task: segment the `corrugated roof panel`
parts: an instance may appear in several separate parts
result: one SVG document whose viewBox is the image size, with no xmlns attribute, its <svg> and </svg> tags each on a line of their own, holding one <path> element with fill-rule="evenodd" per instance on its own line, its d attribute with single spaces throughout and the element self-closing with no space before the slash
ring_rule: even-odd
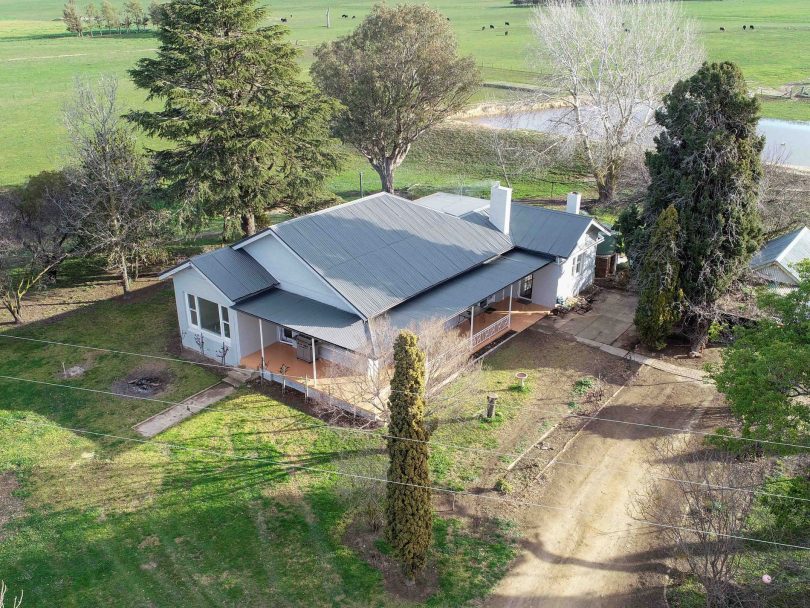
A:
<svg viewBox="0 0 810 608">
<path fill-rule="evenodd" d="M 575 214 L 513 202 L 510 223 L 510 236 L 515 246 L 527 250 L 562 257 L 569 257 L 581 237 L 589 227 L 593 218 L 582 214 Z M 488 220 L 489 202 L 483 199 L 445 193 L 438 193 L 419 199 L 415 202 L 422 206 L 460 217 L 472 224 L 483 227 L 494 228 Z"/>
<path fill-rule="evenodd" d="M 810 258 L 810 229 L 803 227 L 769 241 L 755 254 L 750 263 L 751 268 L 757 269 L 778 260 L 783 265 L 799 280 L 792 266 L 802 260 Z"/>
<path fill-rule="evenodd" d="M 242 250 L 235 250 L 230 247 L 223 248 L 193 257 L 189 262 L 231 300 L 235 302 L 241 299 L 271 288 L 278 284 L 277 280 L 251 256 Z"/>
<path fill-rule="evenodd" d="M 252 315 L 350 350 L 361 350 L 367 342 L 367 337 L 364 322 L 355 315 L 305 297 L 278 289 L 256 296 L 236 305 L 235 309 Z"/>
<path fill-rule="evenodd" d="M 403 328 L 432 319 L 446 320 L 501 289 L 515 282 L 550 263 L 550 260 L 542 256 L 524 251 L 512 251 L 487 264 L 469 271 L 410 300 L 390 310 L 387 314 L 394 327 Z"/>
<path fill-rule="evenodd" d="M 513 248 L 512 240 L 492 227 L 478 226 L 455 217 L 425 208 L 390 194 L 381 194 L 276 225 L 273 229 L 280 238 L 329 282 L 364 315 L 372 317 L 441 282 L 446 280 Z M 426 257 L 432 261 L 429 265 L 425 263 Z"/>
</svg>

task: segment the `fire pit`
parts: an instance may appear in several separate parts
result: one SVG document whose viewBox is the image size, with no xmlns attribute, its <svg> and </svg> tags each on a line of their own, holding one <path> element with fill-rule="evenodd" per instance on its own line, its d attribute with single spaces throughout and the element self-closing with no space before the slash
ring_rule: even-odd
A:
<svg viewBox="0 0 810 608">
<path fill-rule="evenodd" d="M 170 371 L 164 367 L 158 366 L 150 366 L 136 369 L 122 379 L 118 380 L 112 384 L 112 391 L 122 395 L 144 397 L 152 396 L 166 391 L 172 379 L 172 375 Z"/>
</svg>

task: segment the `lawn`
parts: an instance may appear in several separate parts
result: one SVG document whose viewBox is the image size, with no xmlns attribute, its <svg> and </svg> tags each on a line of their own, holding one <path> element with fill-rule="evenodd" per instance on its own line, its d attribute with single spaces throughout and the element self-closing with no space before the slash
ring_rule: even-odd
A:
<svg viewBox="0 0 810 608">
<path fill-rule="evenodd" d="M 0 125 L 0 141 L 4 142 L 0 184 L 18 183 L 32 173 L 61 164 L 64 151 L 64 130 L 60 121 L 60 110 L 69 98 L 76 76 L 93 78 L 101 74 L 116 74 L 121 81 L 121 98 L 128 108 L 143 105 L 145 96 L 128 82 L 127 71 L 139 57 L 152 53 L 157 43 L 151 33 L 78 39 L 65 33 L 60 18 L 62 0 L 5 0 L 0 13 L 0 79 L 4 84 L 0 107 L 4 119 Z M 710 60 L 730 59 L 740 63 L 753 89 L 768 89 L 807 79 L 810 50 L 810 4 L 804 0 L 696 0 L 685 3 L 687 12 L 697 20 Z M 526 58 L 530 42 L 529 9 L 510 6 L 506 0 L 438 0 L 430 3 L 446 13 L 458 34 L 461 52 L 473 54 L 481 65 L 485 80 L 496 82 L 532 82 L 540 67 L 527 65 Z M 347 33 L 369 10 L 372 0 L 348 2 L 331 7 L 332 28 L 325 28 L 325 4 L 319 0 L 270 2 L 271 21 L 286 16 L 292 40 L 301 48 L 303 65 L 311 63 L 312 51 L 319 42 Z M 765 115 L 795 119 L 810 119 L 810 104 L 798 102 L 765 103 Z M 357 179 L 356 167 L 364 163 L 356 156 L 337 181 L 337 187 Z M 436 175 L 428 166 L 413 166 L 414 176 L 402 173 L 406 184 Z M 504 96 L 501 90 L 485 89 L 474 100 Z M 465 183 L 466 175 L 443 175 L 443 181 Z M 742 24 L 755 24 L 755 31 L 742 31 Z M 358 17 L 342 20 L 341 14 Z M 509 21 L 509 36 L 504 36 Z"/>
<path fill-rule="evenodd" d="M 326 428 L 318 420 L 281 402 L 274 393 L 265 394 L 246 389 L 157 437 L 156 441 L 188 449 L 134 442 L 133 424 L 166 407 L 165 403 L 117 398 L 107 395 L 0 379 L 0 572 L 13 593 L 23 590 L 29 606 L 400 606 L 406 604 L 387 593 L 382 574 L 347 544 L 357 532 L 344 477 L 289 469 L 291 465 L 331 471 L 385 474 L 384 440 L 379 437 Z M 210 385 L 219 378 L 205 367 L 181 362 L 158 362 L 140 357 L 0 338 L 0 374 L 103 391 L 139 370 L 160 370 L 169 380 L 168 388 L 154 398 L 175 402 Z M 151 287 L 126 300 L 107 300 L 63 316 L 14 329 L 15 335 L 105 347 L 139 353 L 174 356 L 175 314 L 171 290 Z M 486 594 L 504 573 L 515 553 L 515 535 L 508 523 L 495 519 L 475 528 L 450 512 L 436 519 L 431 563 L 435 566 L 434 593 L 421 603 L 428 606 L 459 606 Z M 475 418 L 456 427 L 456 439 L 465 445 L 495 445 L 496 425 L 483 425 Z M 436 484 L 459 485 L 472 465 L 447 472 L 441 462 L 433 465 Z M 83 376 L 68 380 L 62 377 L 63 365 L 85 367 Z M 84 429 L 117 437 L 84 434 L 72 429 Z"/>
</svg>

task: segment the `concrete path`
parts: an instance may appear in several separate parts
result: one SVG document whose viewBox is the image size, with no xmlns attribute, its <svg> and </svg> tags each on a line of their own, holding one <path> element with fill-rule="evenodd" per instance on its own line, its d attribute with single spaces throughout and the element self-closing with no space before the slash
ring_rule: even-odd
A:
<svg viewBox="0 0 810 608">
<path fill-rule="evenodd" d="M 543 320 L 541 324 L 572 335 L 604 344 L 612 344 L 632 326 L 637 302 L 637 298 L 634 294 L 613 290 L 603 289 L 598 294 L 591 311 L 581 315 L 572 311 L 563 317 L 550 316 Z"/>
<path fill-rule="evenodd" d="M 179 404 L 170 407 L 133 426 L 134 430 L 144 437 L 150 438 L 188 418 L 209 406 L 231 395 L 237 388 L 224 382 L 220 382 L 188 398 Z"/>
</svg>

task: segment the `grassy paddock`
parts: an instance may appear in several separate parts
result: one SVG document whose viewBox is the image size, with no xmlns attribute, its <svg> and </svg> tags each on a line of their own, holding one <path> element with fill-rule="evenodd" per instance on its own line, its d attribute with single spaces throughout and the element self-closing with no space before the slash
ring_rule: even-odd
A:
<svg viewBox="0 0 810 608">
<path fill-rule="evenodd" d="M 144 105 L 144 95 L 129 83 L 127 71 L 139 57 L 153 53 L 157 43 L 151 33 L 76 38 L 66 33 L 60 21 L 62 0 L 16 0 L 4 2 L 0 18 L 0 80 L 4 85 L 0 106 L 4 119 L 0 124 L 0 141 L 4 142 L 0 176 L 0 185 L 19 182 L 32 173 L 61 164 L 65 134 L 59 113 L 70 95 L 76 76 L 92 78 L 109 73 L 120 77 L 122 102 L 129 108 Z M 685 3 L 687 13 L 697 21 L 710 60 L 730 59 L 740 63 L 753 89 L 778 87 L 807 78 L 806 56 L 810 55 L 810 4 L 804 0 L 695 0 Z M 446 13 L 458 35 L 461 52 L 473 54 L 482 65 L 484 77 L 491 81 L 532 82 L 532 72 L 543 71 L 537 66 L 526 65 L 531 38 L 528 23 L 530 9 L 510 6 L 507 0 L 435 0 L 430 3 Z M 372 0 L 356 0 L 332 7 L 332 28 L 325 28 L 325 4 L 320 0 L 281 0 L 270 3 L 271 23 L 287 17 L 291 38 L 301 47 L 303 64 L 310 64 L 314 47 L 321 42 L 348 33 L 370 8 Z M 765 115 L 797 119 L 810 119 L 810 105 L 788 101 L 788 105 L 765 104 Z M 503 94 L 489 90 L 476 99 Z M 755 31 L 742 31 L 742 24 L 755 25 Z M 357 18 L 341 19 L 343 13 Z M 509 21 L 509 36 L 504 36 Z"/>
<path fill-rule="evenodd" d="M 272 398 L 246 389 L 160 435 L 156 441 L 218 453 L 202 453 L 72 432 L 73 427 L 135 439 L 131 425 L 164 408 L 165 404 L 114 398 L 106 395 L 0 380 L 0 541 L 0 572 L 13 593 L 23 590 L 28 605 L 76 607 L 95 606 L 413 606 L 387 593 L 381 573 L 343 543 L 355 516 L 352 499 L 343 489 L 346 479 L 312 472 L 288 473 L 288 465 L 385 475 L 384 439 L 323 428 L 317 420 Z M 197 365 L 167 362 L 155 363 L 139 357 L 0 339 L 0 374 L 108 391 L 117 381 L 144 367 L 156 365 L 170 377 L 169 389 L 155 397 L 170 401 L 180 400 L 214 382 L 218 376 Z M 173 354 L 176 317 L 171 289 L 151 289 L 127 299 L 103 302 L 65 316 L 15 329 L 17 335 L 160 355 Z M 436 519 L 431 562 L 435 568 L 435 591 L 422 605 L 458 607 L 487 594 L 514 558 L 516 538 L 509 525 L 496 519 L 476 529 L 450 513 Z M 472 422 L 455 427 L 466 443 L 491 445 L 496 427 L 482 428 Z M 467 464 L 435 479 L 443 486 L 460 477 L 469 478 Z M 60 374 L 63 366 L 84 365 L 84 376 L 66 381 Z"/>
</svg>

